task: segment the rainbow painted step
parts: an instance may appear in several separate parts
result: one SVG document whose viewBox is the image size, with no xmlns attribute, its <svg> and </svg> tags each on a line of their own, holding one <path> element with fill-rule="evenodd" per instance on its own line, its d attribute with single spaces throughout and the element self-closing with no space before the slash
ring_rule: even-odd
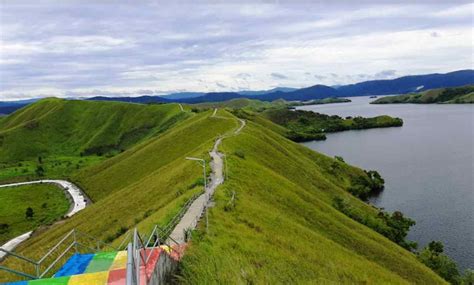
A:
<svg viewBox="0 0 474 285">
<path fill-rule="evenodd" d="M 41 279 L 26 281 L 10 282 L 1 284 L 6 285 L 71 285 L 125 285 L 126 281 L 126 265 L 128 255 L 126 251 L 120 251 L 118 252 L 102 252 L 91 254 L 74 254 L 57 272 L 52 278 Z M 146 266 L 141 266 L 140 273 L 140 283 L 144 285 L 151 276 L 162 251 L 170 255 L 175 260 L 179 260 L 181 256 L 181 252 L 185 249 L 185 245 L 182 246 L 174 247 L 172 251 L 168 246 L 161 246 L 156 250 L 151 251 L 147 248 L 146 252 L 147 256 L 151 253 L 149 260 Z"/>
</svg>

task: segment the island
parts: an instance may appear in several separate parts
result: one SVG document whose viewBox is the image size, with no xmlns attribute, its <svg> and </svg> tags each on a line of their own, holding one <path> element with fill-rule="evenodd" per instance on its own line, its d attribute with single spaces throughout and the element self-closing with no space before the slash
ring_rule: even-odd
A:
<svg viewBox="0 0 474 285">
<path fill-rule="evenodd" d="M 467 86 L 452 88 L 446 88 L 432 89 L 417 93 L 412 93 L 394 96 L 390 96 L 382 97 L 370 103 L 372 104 L 389 104 L 404 103 L 427 104 L 431 104 L 435 103 L 440 104 L 470 104 L 474 103 L 474 85 L 467 85 Z"/>
</svg>

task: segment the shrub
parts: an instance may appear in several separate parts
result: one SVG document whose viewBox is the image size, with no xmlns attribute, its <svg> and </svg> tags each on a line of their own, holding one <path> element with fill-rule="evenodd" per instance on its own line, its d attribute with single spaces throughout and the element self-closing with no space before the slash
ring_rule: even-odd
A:
<svg viewBox="0 0 474 285">
<path fill-rule="evenodd" d="M 34 210 L 30 207 L 28 207 L 25 212 L 25 217 L 28 219 L 32 219 L 34 215 Z"/>
<path fill-rule="evenodd" d="M 236 150 L 234 153 L 236 156 L 242 159 L 245 159 L 245 153 L 241 150 Z"/>
<path fill-rule="evenodd" d="M 422 250 L 418 255 L 418 259 L 423 263 L 430 268 L 435 272 L 441 277 L 452 284 L 461 284 L 462 280 L 457 267 L 456 263 L 450 258 L 447 255 L 443 254 L 444 250 L 443 244 L 438 241 L 431 241 L 429 245 Z"/>
</svg>

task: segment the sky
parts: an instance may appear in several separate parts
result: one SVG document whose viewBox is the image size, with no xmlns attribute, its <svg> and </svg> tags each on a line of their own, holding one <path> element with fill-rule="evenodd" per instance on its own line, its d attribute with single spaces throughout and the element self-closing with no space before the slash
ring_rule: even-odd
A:
<svg viewBox="0 0 474 285">
<path fill-rule="evenodd" d="M 305 87 L 317 84 L 338 85 L 376 79 L 389 79 L 411 74 L 442 73 L 462 69 L 473 69 L 473 26 L 474 4 L 469 1 L 415 1 L 378 1 L 238 1 L 133 1 L 133 5 L 120 1 L 0 1 L 0 101 L 54 96 L 64 97 L 164 95 L 168 93 L 188 91 L 212 92 L 219 91 L 261 90 L 279 87 Z"/>
</svg>

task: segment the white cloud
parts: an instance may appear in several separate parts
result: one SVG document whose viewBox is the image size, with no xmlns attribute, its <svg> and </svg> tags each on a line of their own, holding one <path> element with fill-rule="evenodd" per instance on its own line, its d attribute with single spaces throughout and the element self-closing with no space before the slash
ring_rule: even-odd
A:
<svg viewBox="0 0 474 285">
<path fill-rule="evenodd" d="M 27 5 L 4 4 L 0 12 L 2 31 L 0 38 L 0 99 L 54 95 L 65 97 L 77 94 L 143 94 L 144 90 L 157 93 L 176 90 L 199 91 L 217 91 L 247 89 L 267 89 L 277 86 L 303 87 L 315 84 L 330 84 L 350 83 L 360 80 L 391 77 L 419 73 L 444 72 L 472 67 L 472 15 L 473 3 L 461 4 L 442 2 L 411 2 L 382 5 L 367 1 L 359 5 L 349 1 L 344 5 L 304 2 L 280 4 L 250 3 L 241 4 L 207 3 L 196 4 L 184 2 L 178 4 L 116 5 L 73 2 L 63 5 L 55 5 L 51 2 L 32 3 Z"/>
</svg>

